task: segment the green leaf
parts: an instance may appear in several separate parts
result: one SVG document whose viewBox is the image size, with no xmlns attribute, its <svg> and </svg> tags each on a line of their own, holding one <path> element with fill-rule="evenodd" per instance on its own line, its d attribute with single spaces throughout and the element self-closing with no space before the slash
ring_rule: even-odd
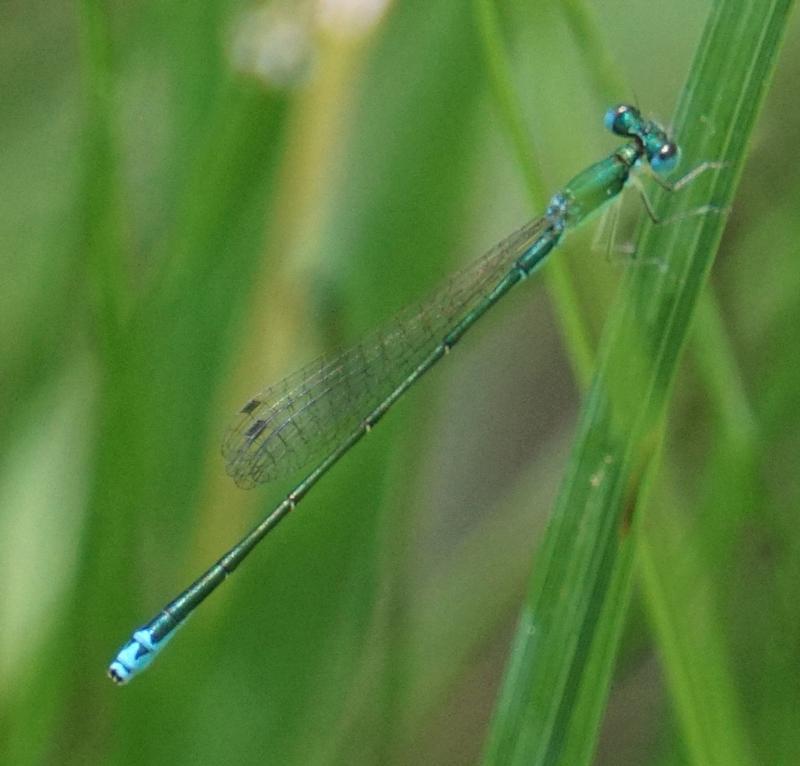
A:
<svg viewBox="0 0 800 766">
<path fill-rule="evenodd" d="M 712 10 L 674 121 L 675 133 L 682 147 L 684 169 L 710 159 L 727 163 L 724 169 L 705 173 L 681 193 L 655 195 L 658 215 L 665 218 L 711 203 L 718 211 L 663 226 L 645 225 L 637 248 L 643 263 L 629 270 L 604 335 L 599 368 L 584 407 L 570 464 L 536 567 L 511 654 L 486 753 L 484 764 L 586 763 L 591 756 L 624 614 L 629 598 L 635 529 L 641 515 L 662 437 L 663 423 L 677 368 L 693 314 L 710 269 L 733 198 L 751 132 L 772 73 L 791 2 L 769 3 L 718 2 Z"/>
</svg>

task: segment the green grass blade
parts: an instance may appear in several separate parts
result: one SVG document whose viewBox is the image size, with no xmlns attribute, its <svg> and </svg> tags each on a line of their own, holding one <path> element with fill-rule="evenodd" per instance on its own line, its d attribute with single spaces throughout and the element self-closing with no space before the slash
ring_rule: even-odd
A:
<svg viewBox="0 0 800 766">
<path fill-rule="evenodd" d="M 485 764 L 577 763 L 567 758 L 574 737 L 581 737 L 583 762 L 590 756 L 619 634 L 619 612 L 625 610 L 632 562 L 630 518 L 646 491 L 653 460 L 661 442 L 662 424 L 677 366 L 697 301 L 710 268 L 727 216 L 711 214 L 663 227 L 646 226 L 638 250 L 659 265 L 630 268 L 604 339 L 600 367 L 585 406 L 571 463 L 539 558 L 512 652 L 485 757 Z M 728 163 L 724 171 L 709 174 L 668 200 L 658 194 L 657 209 L 663 217 L 707 203 L 730 206 L 750 134 L 771 74 L 791 3 L 785 0 L 768 4 L 721 2 L 713 8 L 678 110 L 674 129 L 684 149 L 684 168 L 710 158 Z M 603 672 L 586 677 L 587 669 Z"/>
<path fill-rule="evenodd" d="M 129 294 L 124 274 L 126 256 L 123 245 L 128 224 L 124 219 L 120 186 L 120 169 L 116 148 L 119 137 L 120 117 L 116 102 L 115 63 L 107 9 L 100 3 L 87 0 L 81 4 L 81 37 L 84 73 L 87 85 L 86 111 L 84 121 L 84 171 L 81 197 L 84 201 L 81 218 L 84 226 L 82 243 L 91 266 L 86 272 L 90 278 L 92 303 L 102 331 L 100 336 L 104 346 L 113 344 Z"/>
<path fill-rule="evenodd" d="M 523 172 L 532 210 L 538 211 L 545 208 L 548 198 L 541 172 L 534 159 L 536 153 L 527 133 L 521 104 L 512 84 L 511 67 L 502 39 L 497 13 L 492 0 L 474 0 L 474 13 L 481 40 L 493 98 L 501 117 L 501 121 L 510 139 L 519 166 Z M 583 388 L 588 387 L 594 360 L 587 318 L 581 315 L 576 290 L 563 259 L 555 259 L 546 272 L 552 298 L 556 304 L 562 328 L 562 334 L 569 351 L 575 375 Z"/>
</svg>

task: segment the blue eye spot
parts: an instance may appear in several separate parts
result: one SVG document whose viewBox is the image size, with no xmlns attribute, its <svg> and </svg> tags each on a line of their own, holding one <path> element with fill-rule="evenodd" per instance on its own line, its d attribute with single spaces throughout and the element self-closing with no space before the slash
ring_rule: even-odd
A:
<svg viewBox="0 0 800 766">
<path fill-rule="evenodd" d="M 604 127 L 610 132 L 615 132 L 614 127 L 617 115 L 618 108 L 611 108 L 606 111 L 604 117 Z"/>
<path fill-rule="evenodd" d="M 667 174 L 675 168 L 678 162 L 679 156 L 679 150 L 676 144 L 669 142 L 662 145 L 659 149 L 650 159 L 650 165 L 655 172 L 661 174 Z"/>
</svg>

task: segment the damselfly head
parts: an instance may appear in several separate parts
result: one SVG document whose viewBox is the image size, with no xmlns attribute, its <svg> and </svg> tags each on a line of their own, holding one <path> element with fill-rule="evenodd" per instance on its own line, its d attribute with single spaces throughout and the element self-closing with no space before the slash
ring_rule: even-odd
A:
<svg viewBox="0 0 800 766">
<path fill-rule="evenodd" d="M 633 139 L 637 145 L 642 158 L 646 158 L 653 171 L 661 175 L 667 174 L 673 170 L 677 164 L 680 154 L 678 145 L 670 139 L 666 132 L 657 122 L 644 119 L 638 109 L 630 105 L 622 104 L 608 110 L 603 121 L 607 129 L 617 135 Z"/>
</svg>

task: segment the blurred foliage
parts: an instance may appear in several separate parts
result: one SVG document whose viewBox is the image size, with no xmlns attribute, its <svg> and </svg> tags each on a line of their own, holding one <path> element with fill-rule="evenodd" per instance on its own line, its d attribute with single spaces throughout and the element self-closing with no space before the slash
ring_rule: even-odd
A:
<svg viewBox="0 0 800 766">
<path fill-rule="evenodd" d="M 176 639 L 150 671 L 126 689 L 113 688 L 103 671 L 119 644 L 281 498 L 286 485 L 241 492 L 224 476 L 218 446 L 231 413 L 255 391 L 327 349 L 350 342 L 531 216 L 524 178 L 487 88 L 488 74 L 471 4 L 397 0 L 373 18 L 370 3 L 325 3 L 321 18 L 310 2 L 249 6 L 225 1 L 186 6 L 82 2 L 76 6 L 10 1 L 1 8 L 2 168 L 0 319 L 0 567 L 0 762 L 12 764 L 471 763 L 479 757 L 534 553 L 564 467 L 579 398 L 544 289 L 529 283 L 512 295 L 328 477 Z M 697 321 L 724 323 L 738 375 L 713 388 L 704 383 L 702 333 L 685 359 L 671 408 L 661 476 L 646 525 L 696 536 L 711 590 L 756 763 L 798 761 L 799 538 L 797 533 L 800 363 L 800 272 L 796 264 L 800 171 L 792 160 L 800 119 L 798 18 L 793 19 L 711 280 L 719 309 Z M 538 170 L 551 190 L 615 144 L 599 124 L 606 102 L 568 18 L 557 5 L 509 1 L 496 3 Z M 668 120 L 709 9 L 687 0 L 666 4 L 607 1 L 594 14 L 605 57 L 623 73 L 628 90 L 615 96 Z M 630 615 L 597 758 L 599 763 L 684 763 L 686 737 L 667 692 L 670 658 L 637 605 Z M 592 254 L 591 231 L 578 233 L 561 254 L 593 339 L 598 337 L 622 269 Z M 727 388 L 743 395 L 757 437 L 746 475 L 726 453 L 742 442 L 718 426 Z M 692 577 L 678 541 L 669 545 L 675 577 Z M 706 591 L 684 613 L 707 603 Z"/>
</svg>

